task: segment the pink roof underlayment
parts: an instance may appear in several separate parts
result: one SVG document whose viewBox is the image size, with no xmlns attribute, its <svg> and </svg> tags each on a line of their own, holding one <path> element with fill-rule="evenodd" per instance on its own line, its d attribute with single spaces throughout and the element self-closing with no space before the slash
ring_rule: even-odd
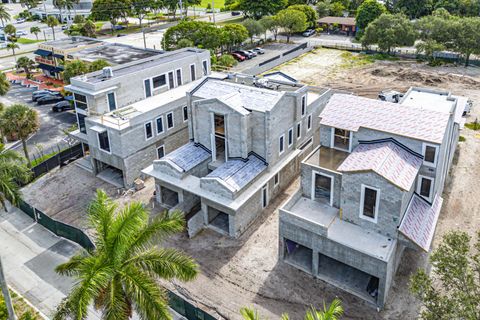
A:
<svg viewBox="0 0 480 320">
<path fill-rule="evenodd" d="M 320 116 L 321 120 L 319 124 L 351 131 L 358 131 L 360 127 L 366 128 L 439 144 L 442 142 L 449 119 L 449 114 L 445 113 L 402 105 L 346 94 L 333 94 Z"/>
<path fill-rule="evenodd" d="M 406 191 L 409 191 L 415 180 L 422 163 L 422 158 L 412 153 L 406 149 L 390 141 L 386 142 L 382 142 L 363 144 L 358 145 L 336 170 L 343 172 L 352 172 L 373 171 L 380 175 L 393 184 Z"/>
<path fill-rule="evenodd" d="M 437 195 L 434 201 L 431 205 L 426 201 L 416 194 L 414 194 L 410 202 L 404 217 L 399 228 L 400 232 L 417 245 L 427 252 L 429 251 L 435 230 L 438 218 L 443 201 L 441 197 Z"/>
</svg>

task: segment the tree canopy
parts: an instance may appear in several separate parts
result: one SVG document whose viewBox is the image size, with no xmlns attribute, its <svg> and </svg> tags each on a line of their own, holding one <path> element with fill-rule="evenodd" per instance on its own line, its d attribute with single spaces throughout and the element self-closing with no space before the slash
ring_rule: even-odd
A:
<svg viewBox="0 0 480 320">
<path fill-rule="evenodd" d="M 427 320 L 473 319 L 480 319 L 480 232 L 477 233 L 477 239 L 472 247 L 470 235 L 462 231 L 452 231 L 443 236 L 442 241 L 430 256 L 430 262 L 433 268 L 430 275 L 424 270 L 418 270 L 410 280 L 410 291 L 422 302 L 421 318 Z"/>
<path fill-rule="evenodd" d="M 243 21 L 242 24 L 246 29 L 251 40 L 251 43 L 253 43 L 253 38 L 255 35 L 259 35 L 263 33 L 264 32 L 264 28 L 262 24 L 258 21 L 250 18 Z"/>
<path fill-rule="evenodd" d="M 368 25 L 382 14 L 386 12 L 386 9 L 384 5 L 380 3 L 376 0 L 365 0 L 359 7 L 357 11 L 356 20 L 356 25 L 360 33 L 359 37 L 363 33 Z"/>
<path fill-rule="evenodd" d="M 26 183 L 30 178 L 32 173 L 26 165 L 25 159 L 19 155 L 16 151 L 10 150 L 5 150 L 4 145 L 0 143 L 0 204 L 5 211 L 7 211 L 6 200 L 7 200 L 14 205 L 18 205 L 19 201 L 21 200 L 20 183 Z"/>
<path fill-rule="evenodd" d="M 315 28 L 317 25 L 318 14 L 312 6 L 303 4 L 304 5 L 293 5 L 288 7 L 288 9 L 297 10 L 302 12 L 305 14 L 307 21 L 307 27 L 311 28 Z"/>
<path fill-rule="evenodd" d="M 307 20 L 306 16 L 303 12 L 296 10 L 289 9 L 285 9 L 280 11 L 277 15 L 277 20 L 280 27 L 284 29 L 287 34 L 287 42 L 289 42 L 290 37 L 293 33 L 298 32 L 304 31 L 307 27 Z"/>
<path fill-rule="evenodd" d="M 263 16 L 269 15 L 273 15 L 285 8 L 288 4 L 288 0 L 238 0 L 238 9 L 243 10 L 246 16 L 256 19 L 260 19 Z"/>
<path fill-rule="evenodd" d="M 89 72 L 89 69 L 86 63 L 80 60 L 76 59 L 75 60 L 68 62 L 66 62 L 64 67 L 63 78 L 66 83 L 70 83 L 71 78 L 79 75 L 84 74 Z"/>
</svg>

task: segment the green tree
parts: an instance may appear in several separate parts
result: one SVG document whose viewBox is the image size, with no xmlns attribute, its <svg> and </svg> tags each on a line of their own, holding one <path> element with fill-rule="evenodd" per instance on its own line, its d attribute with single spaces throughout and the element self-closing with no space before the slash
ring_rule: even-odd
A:
<svg viewBox="0 0 480 320">
<path fill-rule="evenodd" d="M 59 20 L 62 24 L 63 22 L 63 18 L 62 11 L 66 6 L 67 0 L 53 0 L 52 2 L 54 7 L 58 9 L 59 11 Z M 48 17 L 47 19 L 47 25 L 48 23 Z"/>
<path fill-rule="evenodd" d="M 265 32 L 265 41 L 267 38 L 267 31 L 273 32 L 274 37 L 275 42 L 277 39 L 279 27 L 278 21 L 276 17 L 277 16 L 264 16 L 258 21 L 263 25 Z"/>
<path fill-rule="evenodd" d="M 217 60 L 217 64 L 220 66 L 227 67 L 232 67 L 236 65 L 237 65 L 238 62 L 229 54 L 224 54 Z"/>
<path fill-rule="evenodd" d="M 288 9 L 290 9 L 297 10 L 302 12 L 306 15 L 307 21 L 307 27 L 311 28 L 315 28 L 317 25 L 318 14 L 312 6 L 303 4 L 305 5 L 293 5 L 288 7 Z"/>
<path fill-rule="evenodd" d="M 153 1 L 149 0 L 132 0 L 131 2 L 133 15 L 138 18 L 140 27 L 142 27 L 142 22 L 145 17 L 150 11 L 153 6 L 154 6 Z"/>
<path fill-rule="evenodd" d="M 263 25 L 258 21 L 253 19 L 250 19 L 250 18 L 243 21 L 242 25 L 247 29 L 249 37 L 250 37 L 251 43 L 253 43 L 253 38 L 255 35 L 259 35 L 263 33 L 264 31 Z"/>
<path fill-rule="evenodd" d="M 20 183 L 28 183 L 32 173 L 26 165 L 25 159 L 16 152 L 12 150 L 5 150 L 4 145 L 0 143 L 0 203 L 3 209 L 7 212 L 6 202 L 7 200 L 14 205 L 18 205 L 19 201 L 21 200 Z"/>
<path fill-rule="evenodd" d="M 3 133 L 8 136 L 13 136 L 21 140 L 25 157 L 27 160 L 29 168 L 31 165 L 26 141 L 30 135 L 36 132 L 39 128 L 39 117 L 37 112 L 28 106 L 20 104 L 14 104 L 6 109 L 2 114 L 0 121 Z"/>
<path fill-rule="evenodd" d="M 465 58 L 465 66 L 469 65 L 470 58 L 472 54 L 480 54 L 480 17 L 470 17 L 453 20 L 451 23 L 452 27 L 453 43 L 452 49 L 462 54 Z"/>
<path fill-rule="evenodd" d="M 10 88 L 10 82 L 7 78 L 5 73 L 1 72 L 3 73 L 0 73 L 0 95 L 2 96 L 6 95 L 8 91 Z"/>
<path fill-rule="evenodd" d="M 70 79 L 73 77 L 81 75 L 89 72 L 89 68 L 86 63 L 80 60 L 77 59 L 69 62 L 66 62 L 64 67 L 63 78 L 66 83 L 70 83 Z"/>
<path fill-rule="evenodd" d="M 38 35 L 41 31 L 39 27 L 38 26 L 34 26 L 30 28 L 30 33 L 34 34 L 36 36 L 36 40 L 38 40 Z"/>
<path fill-rule="evenodd" d="M 16 61 L 16 55 L 15 50 L 20 48 L 16 42 L 9 42 L 7 45 L 7 50 L 12 50 L 12 53 L 14 57 L 15 63 Z"/>
<path fill-rule="evenodd" d="M 394 5 L 394 11 L 401 12 L 407 15 L 410 19 L 414 19 L 419 18 L 423 16 L 431 14 L 433 7 L 433 0 L 397 0 Z"/>
<path fill-rule="evenodd" d="M 289 1 L 286 0 L 238 0 L 238 9 L 243 10 L 246 16 L 256 19 L 260 19 L 262 16 L 275 14 L 286 7 Z"/>
<path fill-rule="evenodd" d="M 356 26 L 359 30 L 356 36 L 360 38 L 363 33 L 368 25 L 382 14 L 386 12 L 386 9 L 384 5 L 380 3 L 376 0 L 365 0 L 359 7 L 357 11 L 356 20 Z"/>
<path fill-rule="evenodd" d="M 6 8 L 2 3 L 0 6 L 0 20 L 2 24 L 2 27 L 5 27 L 5 23 L 9 21 L 11 17 L 9 13 L 6 9 Z"/>
<path fill-rule="evenodd" d="M 189 47 L 193 47 L 194 45 L 192 41 L 188 39 L 180 39 L 177 44 L 177 49 L 185 48 Z"/>
<path fill-rule="evenodd" d="M 15 37 L 16 32 L 16 28 L 15 26 L 11 24 L 7 24 L 4 29 L 4 33 L 10 37 Z"/>
<path fill-rule="evenodd" d="M 435 53 L 440 51 L 445 50 L 445 46 L 442 44 L 432 39 L 426 39 L 428 40 L 418 42 L 415 46 L 417 50 L 417 54 L 424 54 L 430 64 L 435 65 L 436 58 Z"/>
<path fill-rule="evenodd" d="M 183 214 L 178 211 L 158 215 L 149 222 L 149 213 L 142 203 L 134 202 L 119 210 L 112 200 L 100 189 L 88 209 L 88 217 L 89 225 L 96 235 L 94 239 L 95 249 L 82 252 L 74 256 L 67 262 L 56 267 L 55 271 L 62 275 L 74 277 L 77 281 L 70 293 L 57 310 L 54 319 L 86 319 L 89 305 L 94 304 L 96 308 L 102 312 L 104 319 L 130 319 L 134 310 L 143 319 L 172 319 L 168 306 L 168 298 L 165 290 L 158 283 L 158 279 L 187 281 L 194 280 L 199 269 L 193 259 L 173 248 L 160 248 L 157 243 L 167 237 L 183 230 L 185 222 Z"/>
<path fill-rule="evenodd" d="M 288 43 L 292 34 L 296 32 L 300 32 L 305 30 L 307 26 L 306 17 L 304 13 L 300 11 L 296 10 L 289 9 L 285 9 L 280 11 L 277 15 L 278 22 L 280 27 L 283 28 L 287 35 L 287 43 Z"/>
<path fill-rule="evenodd" d="M 73 22 L 77 24 L 80 24 L 85 23 L 85 17 L 81 15 L 75 15 Z"/>
<path fill-rule="evenodd" d="M 96 36 L 96 27 L 94 22 L 90 20 L 87 20 L 82 26 L 80 30 L 81 35 L 83 36 L 90 37 L 92 38 Z"/>
<path fill-rule="evenodd" d="M 21 0 L 19 1 L 21 5 L 27 8 L 27 10 L 29 10 L 33 8 L 38 6 L 42 1 L 40 0 Z"/>
<path fill-rule="evenodd" d="M 322 18 L 330 15 L 330 10 L 331 4 L 329 0 L 324 0 L 326 1 L 319 1 L 317 4 L 316 8 L 319 18 Z"/>
<path fill-rule="evenodd" d="M 221 28 L 217 28 L 213 23 L 198 21 L 181 21 L 180 23 L 167 29 L 162 40 L 162 45 L 165 50 L 174 50 L 177 48 L 177 44 L 180 39 L 188 39 L 196 46 L 207 49 L 217 49 L 222 44 L 221 33 Z"/>
<path fill-rule="evenodd" d="M 112 34 L 119 20 L 122 16 L 122 11 L 126 4 L 122 1 L 116 0 L 95 0 L 92 7 L 91 12 L 91 16 L 94 20 L 101 21 L 106 20 L 110 22 L 112 27 Z"/>
<path fill-rule="evenodd" d="M 96 60 L 89 64 L 88 68 L 88 72 L 93 72 L 101 70 L 106 67 L 110 66 L 110 65 L 107 61 L 103 59 L 98 59 L 100 60 Z"/>
<path fill-rule="evenodd" d="M 472 248 L 471 243 L 471 237 L 463 231 L 451 231 L 442 237 L 442 241 L 430 256 L 430 262 L 432 266 L 432 274 L 428 275 L 425 270 L 419 270 L 410 278 L 410 291 L 422 302 L 421 318 L 426 320 L 467 319 L 480 319 L 480 276 L 480 232 L 477 233 L 477 239 Z"/>
<path fill-rule="evenodd" d="M 367 47 L 373 44 L 377 44 L 379 49 L 384 52 L 390 53 L 392 48 L 400 46 L 413 46 L 416 39 L 416 32 L 411 22 L 402 14 L 397 14 L 393 15 L 388 13 L 384 13 L 368 25 L 362 38 L 362 45 Z"/>
<path fill-rule="evenodd" d="M 48 16 L 46 20 L 46 25 L 52 29 L 53 38 L 55 41 L 55 32 L 54 28 L 59 25 L 59 21 L 53 16 Z"/>
<path fill-rule="evenodd" d="M 222 40 L 222 45 L 226 46 L 226 51 L 231 51 L 234 47 L 238 46 L 247 39 L 249 35 L 248 31 L 244 25 L 238 24 L 232 23 L 234 24 L 228 24 L 221 28 Z"/>
<path fill-rule="evenodd" d="M 32 69 L 35 67 L 35 63 L 33 60 L 26 56 L 21 56 L 17 61 L 16 65 L 17 69 L 23 69 L 24 71 L 27 75 L 27 77 L 29 77 L 31 69 Z"/>
<path fill-rule="evenodd" d="M 331 4 L 329 10 L 331 16 L 342 17 L 344 13 L 345 10 L 346 12 L 346 8 L 342 3 L 338 2 L 335 2 Z"/>
</svg>

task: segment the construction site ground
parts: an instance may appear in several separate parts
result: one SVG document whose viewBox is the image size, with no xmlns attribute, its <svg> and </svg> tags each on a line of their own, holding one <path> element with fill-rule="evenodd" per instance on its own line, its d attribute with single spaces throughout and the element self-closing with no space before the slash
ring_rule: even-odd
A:
<svg viewBox="0 0 480 320">
<path fill-rule="evenodd" d="M 302 319 L 306 309 L 311 305 L 319 307 L 337 297 L 341 298 L 345 313 L 343 319 L 414 319 L 418 316 L 419 304 L 408 291 L 408 280 L 416 269 L 427 267 L 428 256 L 420 251 L 406 250 L 394 280 L 385 308 L 379 312 L 359 299 L 278 260 L 278 208 L 300 187 L 297 180 L 271 203 L 260 217 L 239 239 L 231 239 L 207 229 L 190 240 L 185 232 L 167 240 L 164 245 L 182 249 L 196 259 L 200 266 L 201 272 L 196 280 L 188 283 L 172 282 L 164 285 L 177 291 L 205 310 L 227 319 L 240 319 L 239 308 L 246 306 L 257 309 L 262 318 L 279 319 L 282 313 L 288 313 L 291 319 Z M 336 50 L 318 49 L 276 68 L 303 82 L 312 85 L 347 90 L 359 95 L 374 98 L 384 89 L 404 91 L 411 86 L 442 88 L 450 90 L 455 94 L 469 96 L 473 101 L 474 108 L 466 122 L 472 122 L 480 114 L 480 70 L 461 66 L 432 67 L 413 61 L 374 61 Z M 146 181 L 146 188 L 134 193 L 112 187 L 75 165 L 70 165 L 50 172 L 24 188 L 24 197 L 28 202 L 57 219 L 85 228 L 85 209 L 97 188 L 103 188 L 121 205 L 133 200 L 144 201 L 151 209 L 154 205 L 152 200 L 154 184 L 151 179 Z M 460 134 L 467 139 L 459 144 L 444 195 L 444 202 L 432 247 L 437 246 L 443 235 L 450 230 L 463 230 L 473 236 L 480 226 L 480 173 L 478 169 L 478 162 L 480 151 L 480 132 L 464 128 Z"/>
</svg>

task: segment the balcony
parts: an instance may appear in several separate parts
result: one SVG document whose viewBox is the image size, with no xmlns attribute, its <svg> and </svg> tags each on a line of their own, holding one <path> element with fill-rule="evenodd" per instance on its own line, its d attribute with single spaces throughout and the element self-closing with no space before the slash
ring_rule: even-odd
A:
<svg viewBox="0 0 480 320">
<path fill-rule="evenodd" d="M 341 151 L 336 149 L 325 147 L 319 146 L 304 162 L 304 163 L 315 166 L 319 167 L 324 168 L 331 171 L 336 171 L 342 162 L 349 156 L 348 152 Z"/>
</svg>

